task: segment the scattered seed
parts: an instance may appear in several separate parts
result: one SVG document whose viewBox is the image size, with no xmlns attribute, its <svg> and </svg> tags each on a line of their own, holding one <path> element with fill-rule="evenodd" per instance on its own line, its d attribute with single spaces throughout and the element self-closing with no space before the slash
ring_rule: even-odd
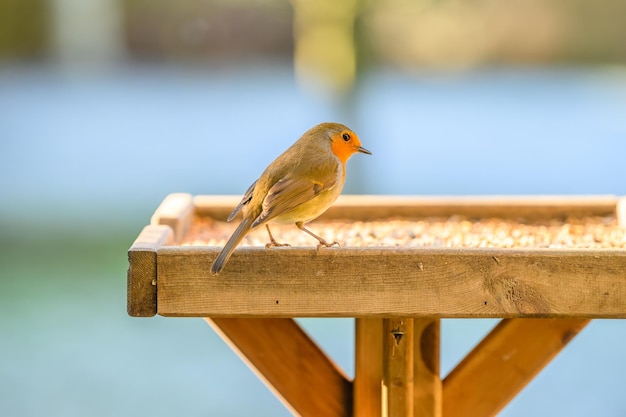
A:
<svg viewBox="0 0 626 417">
<path fill-rule="evenodd" d="M 436 218 L 409 220 L 391 219 L 387 221 L 358 222 L 342 221 L 317 221 L 309 224 L 310 229 L 329 241 L 337 240 L 342 247 L 371 247 L 375 246 L 441 248 L 626 248 L 626 229 L 618 225 L 614 217 L 593 217 L 569 218 L 564 221 L 550 220 L 539 222 L 527 222 L 496 218 L 471 220 L 458 215 L 448 218 Z M 205 245 L 222 246 L 238 224 L 227 223 L 204 217 L 196 217 L 182 245 L 199 246 Z M 271 225 L 272 231 L 276 238 L 293 246 L 317 246 L 316 241 L 292 225 Z M 263 246 L 268 240 L 265 228 L 258 228 L 247 235 L 242 242 L 242 246 Z"/>
</svg>

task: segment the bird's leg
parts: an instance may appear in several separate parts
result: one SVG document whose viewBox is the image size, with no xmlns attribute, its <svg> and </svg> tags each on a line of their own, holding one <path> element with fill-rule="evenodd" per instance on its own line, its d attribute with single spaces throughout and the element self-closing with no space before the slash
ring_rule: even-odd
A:
<svg viewBox="0 0 626 417">
<path fill-rule="evenodd" d="M 304 227 L 303 222 L 297 222 L 296 225 L 299 229 L 305 232 L 319 241 L 319 243 L 318 248 L 323 246 L 326 247 L 330 247 L 335 245 L 339 246 L 339 243 L 335 241 L 331 243 L 329 243 L 324 239 L 315 234 L 306 228 Z"/>
<path fill-rule="evenodd" d="M 268 224 L 266 224 L 266 228 L 269 235 L 270 241 L 270 242 L 265 245 L 266 249 L 271 247 L 290 246 L 289 244 L 285 243 L 278 243 L 274 238 L 271 232 Z"/>
</svg>

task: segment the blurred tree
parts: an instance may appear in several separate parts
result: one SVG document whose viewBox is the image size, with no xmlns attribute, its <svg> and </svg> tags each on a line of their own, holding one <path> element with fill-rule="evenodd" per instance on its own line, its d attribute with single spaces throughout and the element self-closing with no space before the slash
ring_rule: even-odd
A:
<svg viewBox="0 0 626 417">
<path fill-rule="evenodd" d="M 626 63 L 626 0 L 612 0 L 600 2 L 589 0 L 552 0 L 559 4 L 563 10 L 567 30 L 562 48 L 559 52 L 558 59 L 573 62 L 602 63 Z"/>
<path fill-rule="evenodd" d="M 44 0 L 1 0 L 0 5 L 0 59 L 25 59 L 40 58 L 44 56 L 48 47 L 47 35 L 49 30 L 49 15 L 48 2 Z"/>
<path fill-rule="evenodd" d="M 371 55 L 377 63 L 403 68 L 454 68 L 461 69 L 479 66 L 500 65 L 530 65 L 608 63 L 626 63 L 626 2 L 622 0 L 606 0 L 600 3 L 589 0 L 512 0 L 504 2 L 491 0 L 476 0 L 469 2 L 462 0 L 380 0 L 370 3 L 367 11 L 364 15 L 363 32 L 371 46 Z"/>
<path fill-rule="evenodd" d="M 357 0 L 346 0 L 338 2 L 334 0 L 293 0 L 294 13 L 295 63 L 296 74 L 300 82 L 316 90 L 321 89 L 342 93 L 348 91 L 352 87 L 355 80 L 357 69 L 357 62 L 355 42 L 355 22 L 357 11 Z"/>
<path fill-rule="evenodd" d="M 122 39 L 122 21 L 120 4 L 118 0 L 48 0 L 53 16 L 53 22 L 51 26 L 52 56 L 57 63 L 73 65 L 82 65 L 86 64 L 94 68 L 104 67 L 116 64 L 125 58 L 125 49 Z"/>
</svg>

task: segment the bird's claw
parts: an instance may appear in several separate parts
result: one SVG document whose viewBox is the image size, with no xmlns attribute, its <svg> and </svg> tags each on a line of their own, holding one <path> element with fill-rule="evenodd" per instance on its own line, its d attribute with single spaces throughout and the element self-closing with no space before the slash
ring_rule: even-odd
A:
<svg viewBox="0 0 626 417">
<path fill-rule="evenodd" d="M 287 243 L 279 243 L 275 241 L 273 242 L 268 242 L 265 246 L 266 249 L 268 249 L 272 247 L 290 247 L 291 245 Z"/>
<path fill-rule="evenodd" d="M 340 246 L 339 242 L 335 241 L 334 241 L 331 243 L 329 243 L 325 241 L 320 241 L 320 242 L 317 246 L 317 248 L 318 250 L 323 247 L 329 247 L 336 246 Z"/>
</svg>

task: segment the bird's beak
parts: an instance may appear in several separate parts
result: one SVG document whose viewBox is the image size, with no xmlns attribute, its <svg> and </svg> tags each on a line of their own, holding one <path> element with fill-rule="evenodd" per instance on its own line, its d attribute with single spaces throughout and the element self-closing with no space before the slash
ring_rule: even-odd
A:
<svg viewBox="0 0 626 417">
<path fill-rule="evenodd" d="M 370 155 L 372 155 L 372 153 L 368 150 L 360 146 L 358 146 L 354 149 L 358 152 Z"/>
</svg>

